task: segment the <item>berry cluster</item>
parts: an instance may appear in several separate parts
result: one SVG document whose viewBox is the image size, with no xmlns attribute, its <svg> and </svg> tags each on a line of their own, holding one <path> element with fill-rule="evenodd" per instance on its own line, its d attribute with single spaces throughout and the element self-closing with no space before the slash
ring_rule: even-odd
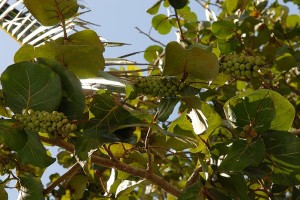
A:
<svg viewBox="0 0 300 200">
<path fill-rule="evenodd" d="M 148 76 L 146 77 L 139 77 L 139 78 L 135 80 L 134 84 L 136 88 L 138 94 L 151 95 L 151 96 L 160 97 L 174 97 L 177 95 L 179 95 L 180 91 L 184 88 L 185 84 L 185 83 L 178 79 L 174 77 L 164 77 L 152 76 Z"/>
<path fill-rule="evenodd" d="M 221 71 L 225 74 L 231 75 L 235 77 L 245 77 L 249 78 L 254 77 L 258 77 L 259 75 L 258 71 L 261 67 L 265 65 L 265 57 L 261 56 L 248 56 L 242 53 L 243 54 L 236 54 L 228 55 L 222 58 L 220 62 L 220 67 Z"/>
<path fill-rule="evenodd" d="M 30 131 L 47 133 L 63 135 L 71 132 L 76 130 L 77 128 L 76 124 L 70 122 L 64 114 L 56 111 L 54 111 L 51 113 L 44 111 L 35 111 L 30 109 L 22 114 L 18 114 L 14 115 L 14 118 L 19 121 L 20 125 L 24 128 L 26 128 L 30 130 Z"/>
</svg>

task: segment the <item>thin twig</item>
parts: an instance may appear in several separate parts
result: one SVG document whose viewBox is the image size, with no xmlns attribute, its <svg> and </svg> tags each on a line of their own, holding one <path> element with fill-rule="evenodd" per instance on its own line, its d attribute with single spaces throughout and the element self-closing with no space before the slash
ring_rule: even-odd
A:
<svg viewBox="0 0 300 200">
<path fill-rule="evenodd" d="M 151 40 L 154 42 L 159 44 L 165 47 L 166 45 L 159 41 L 155 39 L 148 34 L 144 32 L 140 29 L 137 27 L 135 27 L 140 33 L 146 36 Z"/>
</svg>

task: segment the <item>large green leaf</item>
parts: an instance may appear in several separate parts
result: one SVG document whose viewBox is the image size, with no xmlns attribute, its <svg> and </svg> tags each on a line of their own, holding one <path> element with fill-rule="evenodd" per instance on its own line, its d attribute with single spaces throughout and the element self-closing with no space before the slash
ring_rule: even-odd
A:
<svg viewBox="0 0 300 200">
<path fill-rule="evenodd" d="M 5 144 L 12 150 L 17 151 L 22 148 L 24 147 L 27 142 L 27 136 L 24 130 L 14 127 L 16 122 L 15 122 L 11 120 L 1 120 L 0 123 L 0 143 L 4 143 Z"/>
<path fill-rule="evenodd" d="M 39 177 L 34 176 L 32 173 L 23 172 L 19 174 L 18 177 L 20 181 L 20 190 L 18 200 L 44 200 L 45 198 L 43 194 L 43 185 Z"/>
<path fill-rule="evenodd" d="M 85 98 L 83 92 L 82 93 L 81 83 L 77 76 L 74 73 L 67 69 L 61 66 L 57 61 L 50 59 L 41 58 L 37 61 L 42 64 L 49 66 L 58 74 L 60 78 L 63 91 L 62 101 L 59 108 L 58 107 L 58 111 L 63 112 L 68 118 L 69 119 L 80 119 L 84 111 L 85 107 Z"/>
<path fill-rule="evenodd" d="M 272 99 L 264 94 L 258 93 L 254 93 L 241 98 L 240 96 L 231 98 L 232 99 L 228 100 L 224 106 L 224 109 L 227 120 L 232 123 L 236 127 L 242 128 L 248 125 L 253 127 L 257 133 L 261 133 L 269 129 L 272 121 L 275 117 L 276 111 Z"/>
<path fill-rule="evenodd" d="M 204 80 L 211 80 L 218 74 L 219 68 L 219 62 L 215 54 L 202 48 L 198 46 L 194 46 L 188 49 L 184 49 L 179 43 L 175 42 L 171 42 L 167 45 L 166 50 L 165 60 L 166 58 L 165 65 L 163 71 L 163 76 L 176 76 L 183 77 L 190 76 L 188 77 Z"/>
<path fill-rule="evenodd" d="M 240 140 L 234 140 L 230 146 L 228 153 L 225 158 L 221 163 L 219 167 L 220 171 L 233 172 L 240 172 L 244 169 L 249 166 L 257 166 L 262 163 L 265 157 L 265 148 L 264 143 L 262 139 L 259 139 L 249 144 L 247 140 L 238 139 Z"/>
<path fill-rule="evenodd" d="M 36 0 L 24 0 L 25 5 L 29 11 L 42 25 L 46 26 L 50 26 L 55 25 L 59 23 L 63 20 L 70 18 L 76 15 L 77 12 L 79 7 L 77 3 L 77 0 L 42 0 L 44 1 Z"/>
<path fill-rule="evenodd" d="M 282 131 L 273 131 L 263 134 L 263 138 L 266 148 L 267 158 L 266 162 L 270 170 L 272 171 L 271 178 L 275 183 L 283 185 L 300 185 L 300 139 L 296 136 L 291 133 Z"/>
<path fill-rule="evenodd" d="M 19 160 L 21 164 L 28 164 L 41 168 L 45 168 L 52 164 L 55 160 L 55 159 L 47 155 L 47 153 L 43 145 L 39 139 L 39 138 L 38 134 L 34 132 L 30 132 L 26 130 L 27 138 L 27 142 L 24 146 L 24 147 L 18 150 L 17 153 L 18 160 Z"/>
<path fill-rule="evenodd" d="M 219 20 L 221 21 L 217 21 L 212 24 L 212 33 L 218 38 L 222 39 L 226 39 L 232 36 L 234 33 L 235 26 L 233 22 L 228 20 Z"/>
<path fill-rule="evenodd" d="M 106 143 L 110 143 L 120 141 L 119 137 L 112 133 L 116 130 L 130 125 L 140 123 L 140 120 L 134 117 L 126 110 L 122 106 L 117 104 L 114 99 L 112 95 L 108 92 L 104 91 L 99 91 L 99 94 L 95 95 L 90 105 L 90 112 L 91 118 L 86 124 L 83 128 L 83 132 L 81 137 L 76 141 L 76 153 L 80 159 L 84 160 L 88 157 L 88 153 L 92 152 Z"/>
<path fill-rule="evenodd" d="M 98 35 L 94 31 L 90 30 L 84 30 L 73 34 L 69 36 L 67 40 L 60 38 L 54 41 L 46 42 L 45 45 L 42 45 L 36 48 L 35 51 L 37 57 L 43 57 L 55 59 L 59 61 L 64 67 L 66 67 L 80 78 L 87 78 L 96 77 L 99 71 L 104 69 L 105 60 L 102 54 L 104 51 L 104 47 L 100 40 Z"/>
<path fill-rule="evenodd" d="M 244 176 L 240 173 L 229 173 L 231 174 L 226 174 L 226 176 L 222 176 L 222 174 L 221 173 L 218 177 L 218 179 L 224 188 L 225 188 L 232 193 L 237 195 L 238 196 L 240 200 L 248 200 L 250 199 L 247 193 L 248 193 L 248 189 Z M 237 198 L 236 196 L 235 198 Z"/>
<path fill-rule="evenodd" d="M 249 92 L 245 92 L 230 99 L 226 102 L 224 106 L 224 110 L 227 120 L 233 124 L 234 126 L 243 127 L 246 125 L 250 125 L 255 128 L 256 132 L 263 132 L 269 129 L 276 130 L 281 130 L 286 131 L 290 129 L 294 119 L 295 114 L 295 110 L 292 104 L 286 99 L 278 93 L 272 90 L 260 89 L 255 91 Z"/>
<path fill-rule="evenodd" d="M 297 63 L 294 57 L 289 53 L 286 53 L 276 58 L 275 62 L 275 66 L 274 66 L 276 70 L 280 72 L 284 71 L 288 71 L 289 70 L 297 65 Z"/>
<path fill-rule="evenodd" d="M 50 68 L 44 65 L 37 64 L 29 62 L 21 62 L 8 66 L 1 76 L 1 80 L 4 94 L 6 95 L 7 101 L 7 106 L 15 113 L 21 113 L 23 109 L 28 109 L 50 111 L 56 110 L 61 101 L 62 91 L 61 86 L 60 79 L 57 74 L 53 72 Z"/>
</svg>

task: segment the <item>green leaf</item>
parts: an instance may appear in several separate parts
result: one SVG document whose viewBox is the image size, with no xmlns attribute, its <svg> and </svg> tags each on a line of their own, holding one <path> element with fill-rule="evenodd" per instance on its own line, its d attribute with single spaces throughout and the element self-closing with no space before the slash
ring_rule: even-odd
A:
<svg viewBox="0 0 300 200">
<path fill-rule="evenodd" d="M 85 130 L 82 134 L 82 136 L 78 136 L 78 137 L 75 144 L 75 152 L 79 159 L 83 161 L 90 157 L 93 152 L 97 150 L 103 145 L 107 143 L 111 143 L 118 142 L 121 140 L 113 134 L 108 134 L 108 131 L 103 129 L 103 130 L 96 127 L 97 128 L 91 128 L 87 130 Z"/>
<path fill-rule="evenodd" d="M 21 62 L 8 66 L 1 76 L 1 80 L 4 94 L 6 95 L 7 101 L 7 106 L 15 113 L 21 113 L 23 109 L 28 109 L 48 111 L 50 112 L 57 109 L 61 101 L 62 92 L 60 80 L 57 74 L 53 72 L 50 68 L 44 65 L 37 64 L 29 62 Z"/>
<path fill-rule="evenodd" d="M 46 42 L 45 45 L 42 45 L 36 48 L 36 57 L 42 57 L 49 58 L 58 60 L 64 67 L 66 67 L 80 78 L 87 78 L 96 77 L 99 71 L 104 69 L 105 60 L 102 54 L 104 51 L 104 47 L 100 40 L 98 35 L 94 31 L 90 30 L 84 30 L 73 34 L 69 36 L 67 40 L 60 38 L 54 41 Z"/>
<path fill-rule="evenodd" d="M 168 129 L 169 132 L 174 133 L 177 137 L 168 137 L 165 145 L 169 148 L 171 148 L 180 151 L 189 148 L 195 148 L 199 145 L 197 143 L 196 147 L 194 142 L 188 142 L 190 141 L 180 139 L 178 136 L 183 136 L 191 138 L 195 140 L 197 139 L 197 135 L 194 133 L 192 124 L 191 123 L 187 117 L 187 114 L 185 110 L 177 119 L 176 119 L 171 123 Z"/>
<path fill-rule="evenodd" d="M 263 139 L 266 147 L 267 159 L 265 162 L 268 166 L 271 171 L 272 171 L 271 178 L 275 183 L 283 185 L 300 185 L 300 139 L 296 136 L 291 133 L 282 131 L 271 131 L 263 134 Z"/>
<path fill-rule="evenodd" d="M 231 147 L 230 145 L 229 151 L 225 158 L 221 163 L 219 167 L 220 171 L 235 172 L 240 172 L 244 169 L 249 166 L 257 166 L 262 163 L 265 157 L 265 151 L 264 141 L 261 139 L 256 140 L 255 142 L 249 143 L 245 140 L 240 139 L 232 142 Z"/>
<path fill-rule="evenodd" d="M 28 44 L 24 44 L 15 54 L 14 57 L 14 61 L 15 63 L 25 61 L 33 61 L 35 57 L 35 51 L 34 46 Z"/>
<path fill-rule="evenodd" d="M 43 194 L 43 186 L 41 181 L 39 177 L 37 177 L 30 173 L 24 172 L 23 172 L 18 175 L 20 182 L 20 184 L 21 186 L 18 199 L 21 200 L 44 200 L 45 198 Z"/>
<path fill-rule="evenodd" d="M 289 70 L 297 65 L 297 63 L 293 56 L 289 53 L 284 53 L 284 54 L 276 58 L 275 63 L 275 69 L 280 72 L 284 71 L 288 71 Z"/>
<path fill-rule="evenodd" d="M 24 0 L 24 3 L 26 7 L 29 11 L 42 25 L 46 26 L 50 26 L 55 25 L 61 22 L 61 17 L 65 20 L 72 17 L 76 15 L 79 7 L 76 0 L 42 0 L 44 1 L 36 0 Z"/>
<path fill-rule="evenodd" d="M 188 4 L 188 0 L 169 0 L 170 5 L 175 9 L 180 9 L 184 7 Z"/>
<path fill-rule="evenodd" d="M 224 20 L 219 20 L 221 21 L 217 21 L 212 24 L 212 32 L 217 38 L 221 39 L 225 39 L 229 38 L 234 34 L 235 26 L 233 22 L 232 21 Z"/>
<path fill-rule="evenodd" d="M 239 173 L 232 173 L 226 175 L 231 177 L 226 177 L 221 175 L 221 173 L 218 177 L 218 179 L 222 185 L 224 187 L 231 192 L 235 194 L 237 194 L 240 200 L 248 200 L 250 199 L 247 193 L 248 193 L 248 187 L 246 183 L 245 179 L 243 175 Z"/>
<path fill-rule="evenodd" d="M 146 51 L 145 49 L 144 57 L 146 61 L 150 62 L 150 63 L 155 61 L 163 51 L 163 48 L 160 46 L 156 45 L 152 45 L 152 46 L 147 47 Z"/>
<path fill-rule="evenodd" d="M 172 25 L 169 20 L 167 16 L 163 14 L 159 14 L 155 16 L 154 16 L 152 20 L 152 24 L 153 28 L 159 32 L 159 33 L 164 35 L 169 33 L 171 31 L 172 27 Z"/>
<path fill-rule="evenodd" d="M 228 14 L 232 14 L 237 8 L 239 0 L 226 0 L 223 2 L 223 6 L 224 10 L 226 10 Z"/>
<path fill-rule="evenodd" d="M 235 127 L 243 128 L 248 125 L 254 128 L 257 133 L 261 133 L 269 129 L 271 125 L 271 122 L 275 119 L 276 111 L 272 100 L 267 94 L 255 92 L 248 95 L 241 95 L 232 98 L 227 101 L 224 106 L 224 110 L 227 120 Z"/>
<path fill-rule="evenodd" d="M 60 151 L 57 155 L 57 159 L 58 163 L 64 167 L 64 168 L 68 168 L 72 166 L 76 161 L 73 155 L 71 155 L 73 154 L 67 151 Z"/>
<path fill-rule="evenodd" d="M 162 121 L 163 122 L 167 120 L 173 112 L 173 111 L 175 107 L 179 101 L 179 99 L 173 98 L 169 99 L 165 98 L 161 100 L 159 104 L 159 111 L 158 120 Z"/>
<path fill-rule="evenodd" d="M 133 190 L 139 185 L 143 182 L 145 181 L 143 180 L 135 181 L 127 180 L 123 180 L 118 186 L 116 190 L 116 197 L 125 197 L 130 194 L 131 191 Z"/>
<path fill-rule="evenodd" d="M 102 146 L 103 144 L 108 143 L 117 142 L 121 140 L 114 134 L 112 134 L 115 130 L 123 128 L 130 126 L 135 126 L 136 123 L 140 123 L 140 120 L 134 117 L 126 110 L 120 105 L 116 104 L 114 98 L 109 92 L 101 91 L 100 90 L 99 94 L 95 95 L 93 99 L 90 104 L 90 113 L 93 117 L 89 120 L 83 128 L 83 132 L 81 137 L 77 140 L 75 145 L 76 149 L 76 153 L 80 159 L 85 160 L 88 156 L 89 152 L 91 152 Z"/>
<path fill-rule="evenodd" d="M 248 124 L 252 121 L 252 126 L 256 127 L 256 131 L 260 131 L 262 132 L 268 129 L 277 130 L 281 130 L 286 131 L 290 129 L 294 119 L 295 114 L 295 110 L 292 104 L 285 98 L 278 93 L 272 90 L 260 89 L 250 92 L 244 92 L 237 96 L 230 99 L 225 103 L 224 107 L 224 111 L 227 119 L 234 125 L 242 127 Z"/>
<path fill-rule="evenodd" d="M 82 93 L 81 83 L 77 76 L 74 73 L 67 69 L 61 66 L 57 61 L 50 59 L 41 58 L 37 61 L 42 64 L 46 65 L 52 68 L 54 72 L 58 74 L 60 78 L 63 91 L 62 101 L 58 109 L 59 112 L 63 112 L 70 120 L 76 119 L 80 119 L 84 111 L 85 107 L 85 98 L 83 92 Z"/>
<path fill-rule="evenodd" d="M 191 110 L 189 113 L 189 116 L 192 122 L 194 128 L 193 128 L 197 135 L 202 133 L 206 130 L 207 135 L 211 134 L 214 130 L 222 124 L 222 120 L 220 116 L 218 114 L 213 108 L 213 107 L 202 101 L 198 98 L 193 96 L 194 97 L 189 97 L 183 98 L 183 100 Z"/>
<path fill-rule="evenodd" d="M 193 184 L 188 186 L 189 187 L 185 187 L 183 191 L 178 198 L 178 200 L 190 200 L 201 199 L 205 197 L 203 197 L 201 198 L 201 190 L 203 187 L 203 185 L 200 180 L 198 181 L 197 182 Z"/>
<path fill-rule="evenodd" d="M 1 200 L 8 200 L 8 194 L 5 189 L 5 185 L 3 182 L 2 184 L 0 180 L 0 194 Z"/>
<path fill-rule="evenodd" d="M 204 80 L 211 80 L 218 74 L 219 68 L 219 62 L 215 54 L 209 51 L 203 49 L 198 46 L 194 46 L 189 49 L 184 49 L 179 43 L 175 42 L 171 42 L 167 45 L 166 50 L 165 65 L 163 71 L 163 76 L 178 76 L 181 78 L 187 76 L 193 78 Z"/>
<path fill-rule="evenodd" d="M 45 168 L 52 164 L 55 160 L 55 159 L 47 155 L 46 151 L 43 145 L 39 139 L 39 138 L 38 134 L 34 132 L 30 132 L 26 130 L 27 138 L 28 138 L 27 142 L 24 147 L 18 150 L 17 153 L 18 160 L 19 160 L 21 164 L 28 164 L 41 168 Z"/>
<path fill-rule="evenodd" d="M 297 27 L 299 28 L 300 26 L 300 16 L 296 14 L 292 14 L 292 15 L 287 16 L 286 22 L 286 26 L 291 29 L 293 29 Z"/>
<path fill-rule="evenodd" d="M 89 178 L 88 176 L 81 174 L 77 174 L 79 175 L 76 175 L 71 179 L 69 183 L 74 192 L 74 198 L 77 199 L 82 199 L 84 193 L 86 189 Z"/>
<path fill-rule="evenodd" d="M 16 127 L 14 127 L 16 122 L 15 122 L 11 120 L 1 120 L 0 123 L 0 143 L 3 143 L 7 145 L 11 150 L 16 151 L 24 147 L 27 142 L 27 138 L 26 134 L 23 129 L 20 129 Z"/>
<path fill-rule="evenodd" d="M 161 3 L 163 0 L 158 0 L 155 4 L 148 9 L 147 12 L 148 13 L 152 15 L 157 14 L 158 11 L 160 7 Z"/>
</svg>

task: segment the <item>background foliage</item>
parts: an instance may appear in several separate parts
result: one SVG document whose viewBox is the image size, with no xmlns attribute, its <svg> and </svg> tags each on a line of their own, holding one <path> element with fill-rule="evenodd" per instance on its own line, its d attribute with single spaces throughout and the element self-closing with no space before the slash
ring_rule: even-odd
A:
<svg viewBox="0 0 300 200">
<path fill-rule="evenodd" d="M 0 184 L 0 196 L 7 199 L 6 186 L 10 181 L 17 181 L 16 187 L 19 191 L 19 199 L 157 199 L 295 199 L 299 198 L 300 151 L 298 134 L 300 129 L 299 96 L 299 45 L 300 15 L 290 15 L 286 6 L 266 1 L 224 1 L 208 2 L 197 1 L 207 14 L 209 21 L 199 21 L 188 1 L 158 0 L 147 12 L 153 16 L 152 27 L 163 36 L 176 29 L 178 41 L 171 41 L 165 46 L 158 42 L 152 46 L 145 48 L 144 57 L 148 62 L 147 67 L 137 66 L 121 67 L 117 70 L 108 70 L 103 56 L 104 46 L 95 32 L 91 30 L 84 30 L 71 34 L 66 32 L 66 20 L 77 17 L 79 6 L 76 1 L 48 0 L 43 2 L 24 0 L 25 6 L 42 25 L 49 26 L 60 24 L 64 30 L 64 37 L 49 41 L 39 46 L 24 45 L 15 53 L 15 63 L 7 67 L 1 76 L 2 89 L 0 131 L 0 173 L 6 177 Z M 16 114 L 29 115 L 32 110 L 52 113 L 62 112 L 78 130 L 65 133 L 60 131 L 48 132 L 33 131 L 28 123 L 43 127 L 41 116 L 25 124 L 16 118 Z M 82 89 L 80 78 L 102 77 L 108 81 L 117 82 L 124 87 L 116 88 L 107 84 L 106 88 L 95 91 Z M 69 170 L 61 176 L 57 173 L 51 174 L 49 183 L 45 189 L 40 179 L 45 169 L 55 162 Z M 57 146 L 61 151 L 56 155 L 50 155 L 47 146 Z M 254 60 L 247 76 L 245 66 L 251 56 Z M 222 10 L 217 16 L 209 9 L 214 5 Z M 168 16 L 159 12 L 162 8 L 171 10 Z M 167 82 L 177 78 L 180 87 L 173 87 L 177 82 Z M 50 119 L 52 128 L 59 126 Z M 299 1 L 292 1 L 296 6 L 300 6 Z M 176 95 L 170 94 L 171 89 L 176 91 Z"/>
</svg>

